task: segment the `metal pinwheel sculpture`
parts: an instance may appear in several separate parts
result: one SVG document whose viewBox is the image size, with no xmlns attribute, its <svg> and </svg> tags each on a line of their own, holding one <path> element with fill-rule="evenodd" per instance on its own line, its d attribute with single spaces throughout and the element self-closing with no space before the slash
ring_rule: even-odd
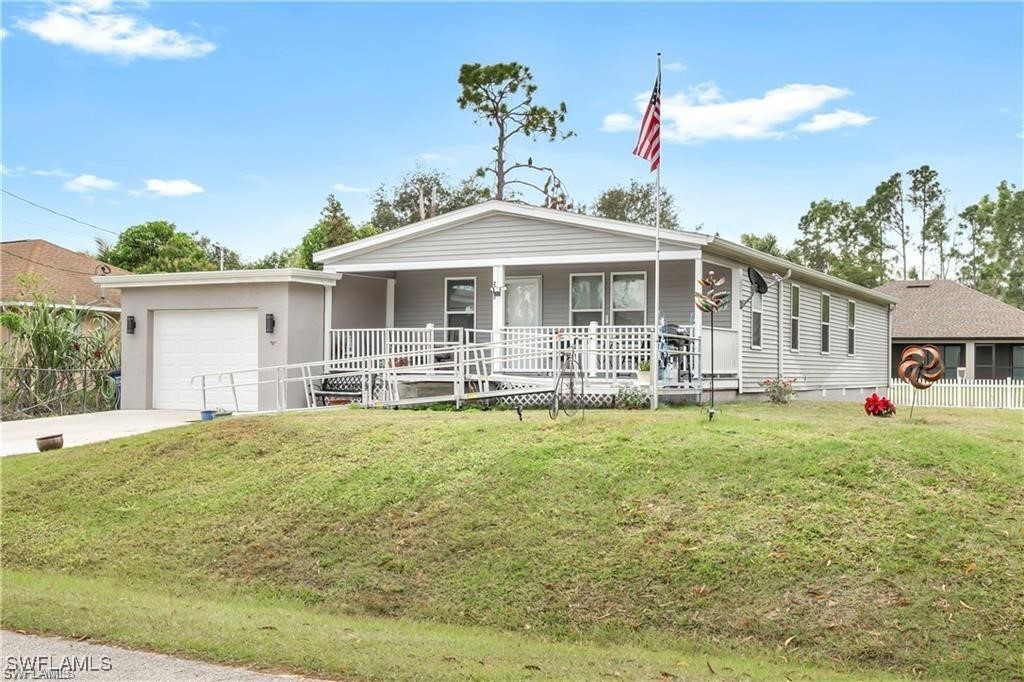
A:
<svg viewBox="0 0 1024 682">
<path fill-rule="evenodd" d="M 906 347 L 902 353 L 900 362 L 897 369 L 898 376 L 908 382 L 916 389 L 925 390 L 944 376 L 945 368 L 940 351 L 935 345 L 913 345 Z M 913 407 L 916 402 L 916 391 L 911 405 L 910 416 L 912 418 Z"/>
<path fill-rule="evenodd" d="M 729 304 L 730 291 L 719 288 L 727 281 L 722 277 L 717 277 L 714 271 L 710 270 L 705 278 L 698 280 L 702 290 L 695 293 L 695 303 L 698 309 L 705 313 L 710 313 L 711 369 L 711 402 L 709 410 L 709 421 L 713 419 L 715 414 L 714 399 L 714 314 Z"/>
</svg>

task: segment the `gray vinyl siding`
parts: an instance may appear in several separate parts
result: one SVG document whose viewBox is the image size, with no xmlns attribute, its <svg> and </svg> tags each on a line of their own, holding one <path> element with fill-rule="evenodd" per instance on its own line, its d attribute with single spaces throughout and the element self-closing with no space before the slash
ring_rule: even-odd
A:
<svg viewBox="0 0 1024 682">
<path fill-rule="evenodd" d="M 475 276 L 477 280 L 477 328 L 489 329 L 491 325 L 493 300 L 490 290 L 492 275 L 492 268 L 397 271 L 395 291 L 395 326 L 400 327 L 419 327 L 431 323 L 437 326 L 444 326 L 444 282 L 446 277 Z M 630 263 L 558 265 L 552 266 L 519 266 L 506 268 L 506 277 L 533 275 L 540 275 L 542 279 L 542 325 L 566 325 L 570 324 L 569 281 L 571 274 L 604 273 L 606 318 L 610 324 L 610 290 L 612 273 L 643 271 L 647 273 L 647 323 L 654 324 L 654 267 L 652 263 Z M 662 305 L 669 323 L 688 324 L 692 321 L 694 280 L 693 261 L 663 261 L 662 266 Z"/>
<path fill-rule="evenodd" d="M 476 329 L 491 329 L 492 296 L 490 290 L 492 275 L 491 268 L 463 269 L 414 271 L 401 271 L 396 273 L 395 298 L 395 317 L 394 322 L 396 327 L 420 327 L 430 324 L 440 327 L 445 325 L 445 279 L 452 277 L 476 277 Z"/>
<path fill-rule="evenodd" d="M 647 272 L 647 324 L 654 324 L 654 264 L 639 262 L 632 263 L 559 265 L 555 266 L 520 266 L 507 268 L 506 276 L 540 275 L 542 279 L 542 324 L 547 325 L 569 325 L 571 320 L 570 313 L 569 286 L 571 274 L 603 273 L 605 277 L 605 324 L 611 324 L 611 277 L 613 273 Z M 689 324 L 692 318 L 694 281 L 693 261 L 663 261 L 661 265 L 662 286 L 661 305 L 668 323 Z"/>
<path fill-rule="evenodd" d="M 874 303 L 830 291 L 808 282 L 794 279 L 782 283 L 783 304 L 782 309 L 783 376 L 797 379 L 796 390 L 811 390 L 886 386 L 888 379 L 888 308 L 883 304 Z M 776 302 L 779 287 L 775 284 L 764 297 L 763 334 L 763 348 L 759 352 L 751 347 L 750 329 L 751 305 L 743 310 L 743 391 L 761 391 L 760 381 L 778 374 L 778 354 L 779 328 Z M 800 287 L 800 347 L 798 352 L 790 351 L 791 286 L 794 282 Z M 831 294 L 831 316 L 830 353 L 821 353 L 820 318 L 822 292 Z M 848 303 L 851 299 L 856 305 L 855 355 L 847 355 Z M 744 298 L 751 287 L 744 277 Z"/>
<path fill-rule="evenodd" d="M 516 257 L 546 257 L 562 254 L 595 255 L 607 253 L 653 253 L 653 245 L 650 240 L 593 229 L 540 221 L 511 216 L 492 216 L 380 247 L 375 250 L 345 258 L 343 262 L 347 264 L 360 264 L 464 260 Z M 680 249 L 675 245 L 663 244 L 663 252 Z"/>
</svg>

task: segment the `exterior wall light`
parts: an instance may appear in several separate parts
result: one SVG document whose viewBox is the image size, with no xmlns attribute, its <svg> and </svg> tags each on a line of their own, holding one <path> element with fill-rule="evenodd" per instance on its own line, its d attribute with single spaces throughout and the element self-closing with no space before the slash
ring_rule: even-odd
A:
<svg viewBox="0 0 1024 682">
<path fill-rule="evenodd" d="M 274 333 L 276 323 L 275 318 L 273 313 L 267 313 L 265 316 L 265 331 L 268 335 Z"/>
<path fill-rule="evenodd" d="M 130 335 L 134 335 L 136 328 L 136 320 L 134 315 L 128 315 L 126 319 L 126 333 Z"/>
</svg>

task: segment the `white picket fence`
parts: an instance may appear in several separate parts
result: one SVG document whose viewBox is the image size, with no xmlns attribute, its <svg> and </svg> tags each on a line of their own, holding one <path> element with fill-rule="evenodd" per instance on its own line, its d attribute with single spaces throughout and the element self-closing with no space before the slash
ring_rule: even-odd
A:
<svg viewBox="0 0 1024 682">
<path fill-rule="evenodd" d="M 890 386 L 889 398 L 900 407 L 914 405 L 920 407 L 936 407 L 955 408 L 959 407 L 980 408 L 1024 409 L 1024 380 L 980 380 L 946 379 L 937 382 L 927 389 L 917 389 L 903 380 L 893 380 Z"/>
</svg>

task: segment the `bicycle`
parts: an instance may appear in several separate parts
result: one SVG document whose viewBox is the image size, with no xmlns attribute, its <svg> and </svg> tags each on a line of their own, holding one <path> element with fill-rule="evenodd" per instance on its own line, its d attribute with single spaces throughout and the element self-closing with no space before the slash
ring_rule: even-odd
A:
<svg viewBox="0 0 1024 682">
<path fill-rule="evenodd" d="M 576 412 L 584 409 L 584 375 L 580 361 L 577 355 L 578 338 L 574 337 L 563 337 L 562 333 L 556 333 L 555 337 L 555 343 L 561 344 L 560 361 L 555 380 L 551 400 L 549 404 L 549 416 L 552 420 L 557 418 L 559 411 L 570 417 L 574 416 Z"/>
</svg>

